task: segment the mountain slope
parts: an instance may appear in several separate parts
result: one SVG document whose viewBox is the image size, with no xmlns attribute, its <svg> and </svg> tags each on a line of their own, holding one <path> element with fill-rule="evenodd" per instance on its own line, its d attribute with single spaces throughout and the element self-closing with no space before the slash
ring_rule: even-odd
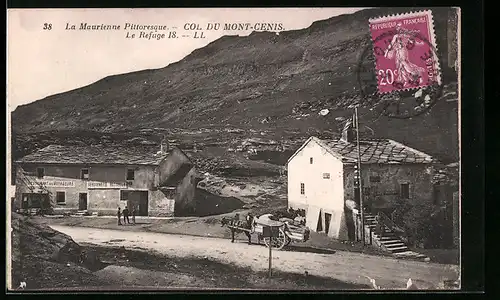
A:
<svg viewBox="0 0 500 300">
<path fill-rule="evenodd" d="M 399 9 L 362 10 L 351 15 L 343 15 L 313 23 L 309 28 L 276 34 L 267 32 L 253 33 L 249 37 L 225 36 L 200 49 L 194 51 L 182 60 L 161 69 L 136 72 L 108 77 L 88 86 L 46 98 L 17 108 L 12 114 L 13 131 L 19 134 L 53 130 L 88 130 L 108 132 L 146 128 L 170 128 L 174 127 L 192 129 L 203 127 L 219 128 L 228 126 L 246 129 L 269 130 L 285 138 L 284 129 L 295 129 L 304 135 L 313 134 L 327 130 L 335 132 L 339 128 L 335 117 L 350 114 L 348 108 L 359 100 L 359 87 L 357 83 L 355 70 L 363 50 L 370 45 L 368 18 L 403 11 Z M 385 117 L 377 119 L 368 111 L 364 112 L 361 120 L 370 126 L 377 136 L 390 137 L 448 160 L 457 160 L 457 103 L 442 101 L 435 106 L 430 113 L 411 120 L 396 120 Z M 446 37 L 449 8 L 433 9 L 437 41 L 445 83 L 456 81 L 456 76 L 447 68 L 448 62 Z M 318 116 L 317 110 L 327 108 L 332 112 L 325 117 Z"/>
</svg>

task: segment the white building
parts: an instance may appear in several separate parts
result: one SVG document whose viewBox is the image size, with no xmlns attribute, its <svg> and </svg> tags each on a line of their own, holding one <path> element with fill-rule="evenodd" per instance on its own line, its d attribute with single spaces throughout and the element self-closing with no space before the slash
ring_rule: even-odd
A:
<svg viewBox="0 0 500 300">
<path fill-rule="evenodd" d="M 354 222 L 351 214 L 345 214 L 345 200 L 353 200 L 359 203 L 359 190 L 354 185 L 354 169 L 357 162 L 357 149 L 352 128 L 347 128 L 342 134 L 342 138 L 337 140 L 322 140 L 315 137 L 309 138 L 289 159 L 287 164 L 288 178 L 288 207 L 306 210 L 306 224 L 311 230 L 325 233 L 331 237 L 343 240 L 353 239 L 354 229 Z M 380 210 L 389 213 L 395 202 L 404 200 L 413 201 L 431 200 L 433 195 L 432 179 L 430 164 L 435 161 L 431 156 L 397 142 L 386 139 L 360 140 L 363 186 L 363 194 L 364 204 L 372 211 Z"/>
</svg>

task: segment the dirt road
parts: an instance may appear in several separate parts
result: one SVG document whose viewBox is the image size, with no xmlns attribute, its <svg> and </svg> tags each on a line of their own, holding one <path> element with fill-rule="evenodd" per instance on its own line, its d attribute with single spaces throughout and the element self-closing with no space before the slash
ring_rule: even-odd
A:
<svg viewBox="0 0 500 300">
<path fill-rule="evenodd" d="M 273 268 L 288 272 L 296 272 L 302 274 L 306 271 L 312 275 L 335 278 L 341 281 L 364 284 L 369 283 L 367 276 L 376 280 L 377 284 L 386 288 L 405 288 L 407 281 L 410 277 L 419 288 L 436 288 L 441 281 L 448 280 L 454 280 L 458 277 L 457 266 L 413 261 L 397 260 L 391 258 L 339 251 L 333 254 L 320 254 L 307 252 L 273 251 Z M 51 225 L 54 229 L 72 236 L 75 241 L 107 246 L 111 245 L 129 248 L 141 248 L 156 251 L 165 255 L 183 257 L 189 256 L 206 257 L 227 263 L 231 263 L 261 271 L 268 269 L 268 249 L 262 246 L 248 244 L 240 242 L 231 243 L 230 240 L 225 239 L 144 232 L 137 232 Z"/>
</svg>

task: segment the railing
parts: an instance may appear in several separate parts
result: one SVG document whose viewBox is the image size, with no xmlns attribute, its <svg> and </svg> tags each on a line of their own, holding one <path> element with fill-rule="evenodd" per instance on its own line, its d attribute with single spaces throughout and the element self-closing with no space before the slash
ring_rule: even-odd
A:
<svg viewBox="0 0 500 300">
<path fill-rule="evenodd" d="M 380 225 L 388 228 L 397 236 L 402 240 L 405 242 L 408 242 L 408 237 L 405 231 L 402 227 L 398 225 L 384 213 L 379 211 L 378 214 L 378 222 L 380 222 Z"/>
</svg>

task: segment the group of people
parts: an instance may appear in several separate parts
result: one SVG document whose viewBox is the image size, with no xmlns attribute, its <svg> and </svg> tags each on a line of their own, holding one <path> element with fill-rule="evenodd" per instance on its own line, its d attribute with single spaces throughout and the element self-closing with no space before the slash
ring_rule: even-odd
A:
<svg viewBox="0 0 500 300">
<path fill-rule="evenodd" d="M 121 219 L 122 213 L 123 215 L 123 225 L 129 224 L 136 224 L 135 219 L 136 214 L 136 210 L 135 207 L 132 207 L 131 211 L 129 210 L 127 206 L 124 207 L 123 212 L 119 206 L 118 209 L 117 213 L 118 221 L 118 225 L 122 225 Z M 132 223 L 130 222 L 129 218 L 130 214 L 132 217 Z"/>
</svg>

